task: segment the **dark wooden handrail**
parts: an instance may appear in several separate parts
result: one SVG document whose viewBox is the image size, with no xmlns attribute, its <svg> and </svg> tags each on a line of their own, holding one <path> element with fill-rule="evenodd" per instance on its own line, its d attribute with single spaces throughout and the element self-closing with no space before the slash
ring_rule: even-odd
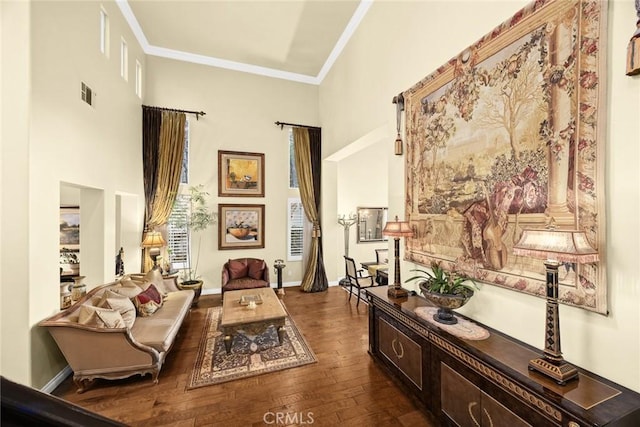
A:
<svg viewBox="0 0 640 427">
<path fill-rule="evenodd" d="M 80 427 L 125 426 L 125 425 L 90 411 L 52 395 L 47 394 L 33 388 L 22 385 L 9 380 L 1 376 L 0 395 L 1 404 L 0 415 L 0 423 L 3 427 L 20 426 L 76 426 Z"/>
</svg>

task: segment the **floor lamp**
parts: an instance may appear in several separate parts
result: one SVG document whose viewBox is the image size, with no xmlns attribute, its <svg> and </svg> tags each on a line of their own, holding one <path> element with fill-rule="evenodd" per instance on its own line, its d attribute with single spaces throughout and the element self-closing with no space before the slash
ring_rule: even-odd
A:
<svg viewBox="0 0 640 427">
<path fill-rule="evenodd" d="M 160 248 L 166 246 L 166 242 L 163 238 L 161 233 L 157 231 L 152 231 L 146 233 L 142 243 L 141 247 L 149 249 L 149 256 L 153 261 L 153 265 L 152 269 L 154 270 L 158 268 L 157 259 L 160 256 L 161 250 Z"/>
<path fill-rule="evenodd" d="M 382 234 L 386 236 L 394 237 L 395 261 L 394 281 L 393 286 L 388 286 L 388 296 L 395 298 L 407 297 L 409 292 L 401 287 L 400 270 L 400 237 L 413 237 L 413 232 L 408 221 L 399 221 L 397 216 L 395 216 L 395 221 L 388 221 L 383 229 Z"/>
<path fill-rule="evenodd" d="M 347 217 L 344 215 L 338 215 L 338 222 L 344 229 L 344 255 L 348 257 L 349 255 L 349 237 L 350 227 L 355 224 L 357 220 L 357 216 L 352 213 Z M 349 286 L 350 281 L 345 274 L 345 277 L 338 282 L 342 286 Z"/>
<path fill-rule="evenodd" d="M 537 371 L 554 379 L 558 384 L 563 385 L 568 381 L 578 377 L 578 370 L 563 359 L 561 349 L 558 303 L 558 268 L 563 262 L 574 263 L 593 263 L 599 260 L 598 254 L 589 243 L 584 232 L 575 230 L 558 230 L 552 229 L 542 229 L 524 230 L 520 240 L 513 248 L 514 254 L 536 258 L 545 259 L 544 263 L 546 267 L 546 308 L 545 331 L 545 349 L 542 357 L 531 360 L 528 365 L 530 370 Z"/>
</svg>

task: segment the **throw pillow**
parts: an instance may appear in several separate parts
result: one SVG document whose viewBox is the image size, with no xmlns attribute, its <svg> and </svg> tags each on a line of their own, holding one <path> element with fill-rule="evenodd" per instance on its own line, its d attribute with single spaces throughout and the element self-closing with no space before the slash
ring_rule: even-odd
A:
<svg viewBox="0 0 640 427">
<path fill-rule="evenodd" d="M 125 275 L 127 276 L 123 276 L 119 281 L 119 284 L 123 287 L 136 287 L 137 285 L 135 281 L 129 275 Z"/>
<path fill-rule="evenodd" d="M 125 328 L 126 325 L 120 313 L 116 310 L 86 305 L 81 305 L 79 313 L 78 323 L 88 326 L 91 326 L 99 328 Z"/>
<path fill-rule="evenodd" d="M 228 262 L 228 266 L 229 274 L 231 280 L 246 277 L 248 273 L 248 265 L 241 260 L 231 260 L 231 258 Z"/>
<path fill-rule="evenodd" d="M 145 282 L 149 282 L 154 284 L 160 293 L 161 292 L 165 296 L 172 290 L 167 288 L 163 280 L 162 273 L 157 269 L 154 270 L 150 270 L 144 277 Z M 143 287 L 147 285 L 145 284 Z"/>
<path fill-rule="evenodd" d="M 139 315 L 143 317 L 149 316 L 153 314 L 162 306 L 163 300 L 162 296 L 154 284 L 150 284 L 148 288 L 133 298 L 133 302 L 136 308 Z"/>
<path fill-rule="evenodd" d="M 131 300 L 127 296 L 116 293 L 111 290 L 107 290 L 103 295 L 98 307 L 113 309 L 118 311 L 121 315 L 127 327 L 131 329 L 136 319 L 136 308 Z"/>
<path fill-rule="evenodd" d="M 124 296 L 128 298 L 132 298 L 134 297 L 143 291 L 142 287 L 136 285 L 130 286 L 125 286 L 121 283 L 120 285 L 114 286 L 110 289 L 114 292 L 120 295 Z"/>
<path fill-rule="evenodd" d="M 248 276 L 256 280 L 263 280 L 263 272 L 266 267 L 264 261 L 255 259 L 250 261 L 248 265 Z"/>
<path fill-rule="evenodd" d="M 163 279 L 163 285 L 166 291 L 169 292 L 176 292 L 181 290 L 177 287 L 177 282 L 176 275 L 175 277 Z"/>
</svg>

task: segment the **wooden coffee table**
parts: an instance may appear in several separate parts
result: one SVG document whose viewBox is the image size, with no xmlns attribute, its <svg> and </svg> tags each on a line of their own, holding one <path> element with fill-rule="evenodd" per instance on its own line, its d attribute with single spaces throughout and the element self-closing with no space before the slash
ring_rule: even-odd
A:
<svg viewBox="0 0 640 427">
<path fill-rule="evenodd" d="M 287 314 L 272 288 L 259 288 L 257 289 L 251 289 L 225 292 L 224 296 L 221 321 L 220 325 L 224 336 L 224 341 L 226 352 L 230 353 L 234 336 L 239 332 L 251 335 L 258 335 L 264 333 L 270 325 L 277 328 L 278 339 L 281 346 L 285 333 L 284 327 Z M 258 297 L 263 301 L 252 309 L 247 306 L 243 306 L 240 302 L 243 297 L 248 298 L 254 296 Z"/>
</svg>

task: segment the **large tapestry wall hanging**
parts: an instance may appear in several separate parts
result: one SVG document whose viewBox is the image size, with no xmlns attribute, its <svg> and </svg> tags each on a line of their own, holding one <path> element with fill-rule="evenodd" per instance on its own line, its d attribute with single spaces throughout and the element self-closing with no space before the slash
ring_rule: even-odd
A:
<svg viewBox="0 0 640 427">
<path fill-rule="evenodd" d="M 545 296 L 546 275 L 541 260 L 513 255 L 513 248 L 524 228 L 541 228 L 553 221 L 558 227 L 585 230 L 591 245 L 600 252 L 600 263 L 579 265 L 565 264 L 560 269 L 560 302 L 607 314 L 605 263 L 604 148 L 606 101 L 606 1 L 539 0 L 532 3 L 403 94 L 405 101 L 407 151 L 406 162 L 406 213 L 416 236 L 406 240 L 406 259 L 425 266 L 436 260 L 448 268 L 455 268 L 483 282 L 538 296 Z"/>
</svg>

